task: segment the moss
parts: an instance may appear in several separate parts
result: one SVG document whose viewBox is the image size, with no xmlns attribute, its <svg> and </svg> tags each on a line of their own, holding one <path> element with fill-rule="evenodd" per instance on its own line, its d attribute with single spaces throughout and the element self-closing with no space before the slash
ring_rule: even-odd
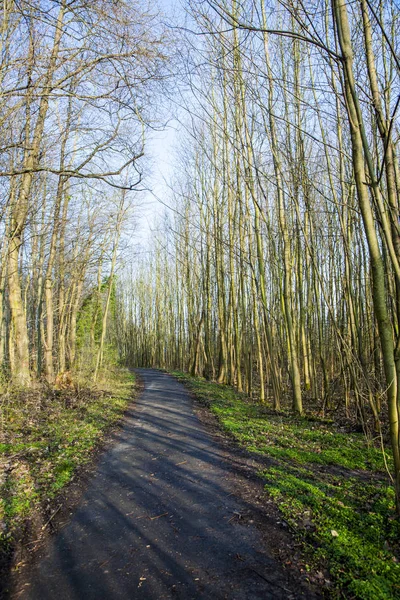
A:
<svg viewBox="0 0 400 600">
<path fill-rule="evenodd" d="M 250 451 L 271 459 L 271 466 L 258 474 L 265 480 L 265 489 L 276 503 L 285 519 L 302 542 L 307 560 L 315 565 L 328 565 L 331 574 L 339 593 L 364 600 L 386 600 L 400 597 L 400 566 L 399 561 L 400 523 L 396 517 L 394 493 L 387 476 L 384 457 L 379 446 L 367 441 L 361 434 L 346 434 L 337 430 L 334 424 L 328 421 L 295 417 L 288 414 L 277 414 L 258 403 L 251 401 L 228 386 L 223 386 L 181 373 L 173 374 L 188 384 L 192 390 L 213 412 L 224 429 L 242 446 Z M 391 454 L 385 452 L 386 461 L 391 468 Z"/>
</svg>

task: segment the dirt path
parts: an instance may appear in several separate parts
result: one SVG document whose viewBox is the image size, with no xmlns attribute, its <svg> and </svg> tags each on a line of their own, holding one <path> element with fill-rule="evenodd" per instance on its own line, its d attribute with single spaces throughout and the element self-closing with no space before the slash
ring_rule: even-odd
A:
<svg viewBox="0 0 400 600">
<path fill-rule="evenodd" d="M 170 376 L 154 370 L 138 370 L 144 382 L 144 391 L 129 413 L 114 445 L 104 454 L 81 502 L 68 524 L 51 539 L 43 556 L 29 574 L 29 578 L 18 598 L 33 600 L 107 600 L 218 599 L 240 600 L 313 598 L 311 591 L 290 580 L 288 574 L 272 556 L 265 544 L 265 538 L 251 519 L 239 517 L 257 510 L 248 500 L 239 499 L 235 491 L 235 476 L 223 450 L 193 412 L 192 401 L 184 387 Z"/>
</svg>

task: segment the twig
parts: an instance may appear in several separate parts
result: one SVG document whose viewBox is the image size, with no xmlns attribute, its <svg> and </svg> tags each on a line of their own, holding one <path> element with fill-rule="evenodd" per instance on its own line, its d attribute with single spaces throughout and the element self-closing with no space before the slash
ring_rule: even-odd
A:
<svg viewBox="0 0 400 600">
<path fill-rule="evenodd" d="M 155 520 L 164 516 L 167 516 L 168 514 L 168 512 L 166 512 L 164 513 L 154 517 L 150 517 L 150 520 Z"/>
<path fill-rule="evenodd" d="M 60 504 L 57 509 L 56 509 L 48 520 L 45 524 L 46 525 L 42 526 L 42 531 L 46 528 L 57 513 L 58 513 L 62 506 L 62 504 Z"/>
<path fill-rule="evenodd" d="M 279 588 L 285 591 L 290 593 L 290 590 L 279 584 L 274 582 L 263 575 L 260 572 L 250 565 L 248 565 L 248 568 L 258 575 L 260 577 L 265 581 L 271 585 Z"/>
<path fill-rule="evenodd" d="M 38 540 L 31 541 L 23 545 L 26 546 L 24 547 L 31 545 L 38 543 L 39 543 L 43 540 L 40 539 L 36 539 Z"/>
</svg>

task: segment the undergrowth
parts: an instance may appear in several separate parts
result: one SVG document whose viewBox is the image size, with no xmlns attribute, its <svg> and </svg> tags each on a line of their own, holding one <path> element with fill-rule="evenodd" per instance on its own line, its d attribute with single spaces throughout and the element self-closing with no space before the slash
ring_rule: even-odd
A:
<svg viewBox="0 0 400 600">
<path fill-rule="evenodd" d="M 332 422 L 274 412 L 264 405 L 248 399 L 231 388 L 176 372 L 172 373 L 187 383 L 198 398 L 207 404 L 225 430 L 238 442 L 249 451 L 268 458 L 267 465 L 259 474 L 265 481 L 265 489 L 278 506 L 287 524 L 302 542 L 306 559 L 315 568 L 328 567 L 335 587 L 331 594 L 366 600 L 386 600 L 400 597 L 400 524 L 395 515 L 395 497 L 385 466 L 391 467 L 391 458 L 388 451 L 384 457 L 378 440 L 367 442 L 363 434 L 341 432 Z"/>
<path fill-rule="evenodd" d="M 5 393 L 0 397 L 0 551 L 4 552 L 12 545 L 14 536 L 20 525 L 40 506 L 51 501 L 72 478 L 78 467 L 90 461 L 94 449 L 100 442 L 109 427 L 120 419 L 131 398 L 134 381 L 134 375 L 125 369 L 114 368 L 107 370 L 107 375 L 95 386 L 75 381 L 63 389 L 40 388 L 35 390 Z"/>
</svg>

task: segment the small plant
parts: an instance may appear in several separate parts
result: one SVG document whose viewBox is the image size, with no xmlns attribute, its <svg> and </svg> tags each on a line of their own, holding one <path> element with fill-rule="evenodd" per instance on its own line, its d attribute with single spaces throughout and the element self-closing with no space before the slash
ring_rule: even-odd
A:
<svg viewBox="0 0 400 600">
<path fill-rule="evenodd" d="M 29 394 L 21 393 L 12 394 L 3 406 L 3 418 L 0 441 L 0 550 L 9 545 L 18 526 L 42 504 L 54 498 L 71 479 L 78 467 L 90 461 L 94 449 L 103 438 L 107 428 L 119 420 L 132 397 L 134 377 L 128 370 L 115 368 L 107 370 L 107 376 L 94 388 L 78 384 L 68 376 L 68 384 L 59 385 L 57 389 L 38 390 Z"/>
<path fill-rule="evenodd" d="M 249 451 L 271 459 L 271 466 L 260 471 L 259 476 L 265 480 L 265 489 L 277 505 L 286 521 L 302 542 L 307 561 L 316 566 L 327 565 L 337 588 L 348 597 L 363 600 L 387 600 L 400 597 L 400 524 L 395 515 L 395 496 L 387 476 L 385 462 L 391 467 L 389 451 L 384 458 L 380 447 L 367 442 L 362 434 L 339 432 L 330 421 L 297 417 L 283 413 L 277 414 L 257 402 L 251 401 L 231 388 L 176 372 L 175 376 L 187 383 L 199 399 L 209 407 L 227 433 Z"/>
</svg>

